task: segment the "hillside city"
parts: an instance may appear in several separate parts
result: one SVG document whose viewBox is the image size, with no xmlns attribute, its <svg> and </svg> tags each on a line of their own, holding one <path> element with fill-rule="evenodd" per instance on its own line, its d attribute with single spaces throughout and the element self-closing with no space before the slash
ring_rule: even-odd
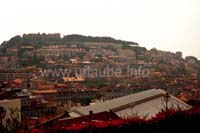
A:
<svg viewBox="0 0 200 133">
<path fill-rule="evenodd" d="M 24 34 L 21 36 L 15 36 L 0 45 L 0 101 L 1 127 L 2 131 L 30 132 L 39 129 L 50 129 L 49 123 L 54 127 L 51 132 L 55 132 L 62 127 L 66 126 L 64 121 L 74 124 L 73 121 L 79 123 L 83 116 L 85 120 L 97 119 L 103 121 L 108 121 L 112 120 L 116 122 L 123 123 L 121 118 L 136 116 L 132 115 L 122 116 L 123 111 L 131 106 L 135 107 L 139 116 L 150 118 L 159 112 L 156 109 L 148 110 L 148 106 L 160 105 L 156 108 L 163 106 L 166 112 L 173 101 L 177 102 L 177 108 L 187 110 L 200 105 L 200 60 L 193 56 L 189 56 L 183 57 L 182 51 L 172 52 L 159 50 L 155 48 L 149 50 L 135 42 L 119 40 L 109 37 L 98 37 L 86 36 L 74 34 L 61 37 L 59 33 L 48 34 L 44 33 L 38 33 L 36 34 Z M 164 103 L 160 101 L 161 97 L 164 97 Z M 150 116 L 146 116 L 145 111 L 149 112 Z M 137 117 L 137 121 L 143 121 L 143 120 Z M 67 131 L 71 129 L 68 123 Z M 170 103 L 165 105 L 165 101 Z M 8 108 L 10 112 L 5 111 Z M 105 110 L 100 111 L 103 107 Z M 132 98 L 134 102 L 131 104 Z"/>
</svg>

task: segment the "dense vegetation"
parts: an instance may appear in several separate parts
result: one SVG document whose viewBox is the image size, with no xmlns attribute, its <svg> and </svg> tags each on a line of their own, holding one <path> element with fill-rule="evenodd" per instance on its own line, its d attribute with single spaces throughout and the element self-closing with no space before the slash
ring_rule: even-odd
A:
<svg viewBox="0 0 200 133">
<path fill-rule="evenodd" d="M 85 81 L 86 88 L 87 87 L 96 88 L 100 88 L 105 87 L 109 84 L 105 81 L 100 79 L 96 80 L 89 80 Z"/>
<path fill-rule="evenodd" d="M 194 108 L 187 111 L 180 111 L 168 110 L 168 114 L 166 118 L 166 112 L 164 111 L 158 114 L 153 118 L 149 120 L 142 119 L 138 117 L 137 117 L 126 119 L 115 118 L 115 119 L 108 120 L 107 119 L 102 117 L 106 117 L 108 116 L 103 116 L 95 117 L 96 121 L 88 120 L 84 120 L 88 122 L 83 123 L 81 119 L 73 125 L 69 125 L 68 123 L 63 124 L 65 125 L 60 126 L 58 122 L 52 126 L 42 127 L 26 131 L 22 130 L 23 131 L 19 131 L 19 133 L 28 133 L 35 132 L 33 133 L 50 132 L 52 133 L 57 132 L 92 132 L 96 133 L 105 132 L 123 132 L 150 133 L 173 133 L 171 132 L 180 133 L 178 132 L 185 133 L 191 133 L 198 132 L 200 129 L 199 122 L 200 124 L 200 109 L 198 108 Z"/>
<path fill-rule="evenodd" d="M 82 42 L 99 42 L 114 43 L 127 44 L 131 44 L 138 45 L 137 43 L 129 41 L 117 40 L 113 38 L 109 37 L 98 37 L 86 36 L 74 34 L 75 35 L 72 35 L 64 36 L 63 40 L 69 42 L 75 42 L 73 41 Z"/>
</svg>

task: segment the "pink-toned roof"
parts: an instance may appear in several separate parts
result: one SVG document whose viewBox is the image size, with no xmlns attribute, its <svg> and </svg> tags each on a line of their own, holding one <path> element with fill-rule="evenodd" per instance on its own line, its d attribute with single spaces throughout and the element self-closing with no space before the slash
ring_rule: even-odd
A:
<svg viewBox="0 0 200 133">
<path fill-rule="evenodd" d="M 47 90 L 35 90 L 31 91 L 34 93 L 41 94 L 53 93 L 57 93 L 58 91 L 54 89 L 49 89 Z"/>
<path fill-rule="evenodd" d="M 39 85 L 38 88 L 41 89 L 45 89 L 43 90 L 50 89 L 54 89 L 55 87 L 55 85 L 53 84 L 49 84 L 51 85 Z"/>
<path fill-rule="evenodd" d="M 22 83 L 22 80 L 20 79 L 16 79 L 12 81 L 15 83 L 20 84 Z"/>
</svg>

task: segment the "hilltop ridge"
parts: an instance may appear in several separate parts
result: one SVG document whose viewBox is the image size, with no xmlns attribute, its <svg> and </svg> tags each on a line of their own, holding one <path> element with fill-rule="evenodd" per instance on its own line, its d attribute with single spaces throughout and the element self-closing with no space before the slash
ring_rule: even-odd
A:
<svg viewBox="0 0 200 133">
<path fill-rule="evenodd" d="M 43 33 L 42 34 L 38 33 L 39 34 L 23 34 L 23 36 L 16 35 L 9 40 L 8 41 L 4 41 L 0 46 L 0 50 L 2 50 L 8 48 L 13 47 L 17 48 L 24 45 L 30 45 L 36 47 L 40 47 L 46 45 L 63 45 L 67 43 L 74 42 L 96 42 L 113 43 L 124 44 L 138 45 L 138 43 L 130 41 L 126 41 L 117 39 L 110 37 L 99 37 L 87 36 L 76 34 L 66 35 L 62 37 L 61 37 L 60 33 L 49 34 Z"/>
</svg>

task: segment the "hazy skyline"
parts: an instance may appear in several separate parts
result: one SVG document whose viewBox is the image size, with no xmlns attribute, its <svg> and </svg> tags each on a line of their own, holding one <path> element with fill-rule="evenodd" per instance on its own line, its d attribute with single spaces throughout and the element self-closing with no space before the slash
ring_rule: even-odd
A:
<svg viewBox="0 0 200 133">
<path fill-rule="evenodd" d="M 200 0 L 6 0 L 0 2 L 1 7 L 0 10 L 0 43 L 16 35 L 21 35 L 24 33 L 61 33 L 62 35 L 73 34 L 78 34 L 96 36 L 108 36 L 124 40 L 137 42 L 140 46 L 144 46 L 148 48 L 156 48 L 162 50 L 175 52 L 176 51 L 182 51 L 184 56 L 188 56 L 189 55 L 198 57 L 200 60 Z"/>
</svg>

